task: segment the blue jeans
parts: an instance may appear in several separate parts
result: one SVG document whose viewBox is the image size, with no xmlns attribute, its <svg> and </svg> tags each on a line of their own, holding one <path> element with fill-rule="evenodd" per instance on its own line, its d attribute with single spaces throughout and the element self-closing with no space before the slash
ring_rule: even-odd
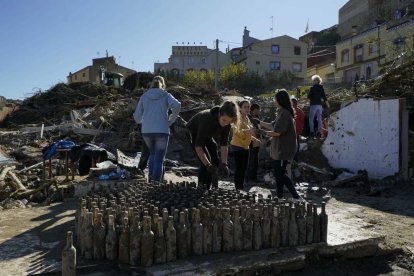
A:
<svg viewBox="0 0 414 276">
<path fill-rule="evenodd" d="M 160 182 L 163 174 L 163 165 L 168 145 L 169 139 L 169 135 L 162 133 L 144 133 L 143 138 L 146 145 L 148 146 L 150 154 L 149 157 L 149 181 L 155 181 Z"/>
<path fill-rule="evenodd" d="M 314 122 L 315 117 L 317 118 L 318 126 L 316 133 L 321 132 L 322 124 L 322 112 L 323 110 L 322 105 L 310 105 L 309 116 L 309 124 L 310 134 L 314 134 L 315 133 Z"/>
</svg>

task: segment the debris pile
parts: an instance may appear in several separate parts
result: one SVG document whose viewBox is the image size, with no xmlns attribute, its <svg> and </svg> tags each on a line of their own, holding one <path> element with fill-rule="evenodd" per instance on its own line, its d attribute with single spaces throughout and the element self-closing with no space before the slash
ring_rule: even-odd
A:
<svg viewBox="0 0 414 276">
<path fill-rule="evenodd" d="M 127 157 L 134 156 L 141 148 L 142 141 L 140 131 L 132 117 L 137 102 L 145 89 L 138 89 L 130 90 L 89 83 L 81 83 L 67 84 L 59 83 L 47 91 L 37 93 L 21 102 L 15 102 L 13 108 L 14 112 L 5 116 L 3 123 L 7 128 L 0 132 L 0 139 L 4 153 L 13 159 L 15 168 L 10 172 L 15 174 L 22 184 L 20 188 L 37 189 L 44 186 L 46 178 L 54 179 L 58 175 L 62 175 L 64 165 L 64 155 L 59 153 L 56 158 L 52 158 L 49 172 L 44 169 L 43 162 L 42 149 L 57 141 L 64 140 L 70 140 L 80 146 L 87 143 L 105 148 L 116 155 L 117 150 L 123 151 Z M 185 129 L 185 122 L 197 112 L 208 108 L 220 102 L 220 96 L 214 93 L 206 94 L 201 91 L 191 91 L 182 86 L 174 85 L 167 90 L 182 102 L 181 115 L 171 129 L 171 134 L 167 157 L 171 161 L 167 162 L 167 168 L 173 168 L 180 174 L 187 174 L 183 161 L 192 164 L 196 160 Z M 0 201 L 9 198 L 17 199 L 16 190 L 9 182 L 13 179 L 6 174 L 7 185 L 0 185 Z M 42 202 L 51 195 L 46 189 L 30 195 L 29 201 Z M 68 168 L 71 173 L 78 174 L 78 168 L 81 164 Z M 47 183 L 52 190 L 51 194 L 55 193 L 56 187 Z M 9 101 L 4 100 L 4 106 L 9 105 Z M 117 164 L 116 157 L 112 160 Z M 188 171 L 194 171 L 189 166 Z"/>
</svg>

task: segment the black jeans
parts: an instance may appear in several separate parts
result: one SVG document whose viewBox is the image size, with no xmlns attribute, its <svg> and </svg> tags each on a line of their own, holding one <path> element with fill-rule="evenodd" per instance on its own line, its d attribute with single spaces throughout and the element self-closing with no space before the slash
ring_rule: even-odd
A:
<svg viewBox="0 0 414 276">
<path fill-rule="evenodd" d="M 212 139 L 214 138 L 210 138 L 207 142 L 205 146 L 203 147 L 202 148 L 207 158 L 210 162 L 213 165 L 218 167 L 220 163 L 220 160 L 218 154 L 218 148 L 216 142 Z M 200 165 L 198 173 L 198 182 L 205 186 L 206 189 L 210 189 L 212 182 L 212 176 L 207 170 L 206 166 L 202 163 L 196 152 L 196 155 L 200 163 Z M 194 148 L 195 150 L 195 142 L 197 137 L 196 134 L 192 134 L 191 137 L 191 141 Z M 219 187 L 215 187 L 213 188 L 217 188 Z"/>
<path fill-rule="evenodd" d="M 149 158 L 150 152 L 148 147 L 142 138 L 141 156 L 139 161 L 138 168 L 143 171 L 147 166 Z"/>
<path fill-rule="evenodd" d="M 273 160 L 272 162 L 272 166 L 275 178 L 276 178 L 277 190 L 277 197 L 279 198 L 283 198 L 283 189 L 284 185 L 286 186 L 294 198 L 299 198 L 299 196 L 291 180 L 287 175 L 286 170 L 286 168 L 289 163 L 289 161 L 285 160 Z"/>
<path fill-rule="evenodd" d="M 297 137 L 297 150 L 294 157 L 294 161 L 298 162 L 298 155 L 300 148 L 300 138 L 298 134 Z"/>
<path fill-rule="evenodd" d="M 247 177 L 248 179 L 253 181 L 257 181 L 258 160 L 258 158 L 260 147 L 251 147 L 249 150 L 248 172 Z"/>
<path fill-rule="evenodd" d="M 249 156 L 249 151 L 248 149 L 245 149 L 241 150 L 237 150 L 233 152 L 233 154 L 235 162 L 235 171 L 234 180 L 236 189 L 243 189 L 246 172 L 248 166 Z"/>
</svg>

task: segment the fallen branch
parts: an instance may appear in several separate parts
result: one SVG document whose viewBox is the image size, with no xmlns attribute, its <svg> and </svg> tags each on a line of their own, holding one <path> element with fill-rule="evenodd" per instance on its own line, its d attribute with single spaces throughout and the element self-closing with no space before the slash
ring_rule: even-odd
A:
<svg viewBox="0 0 414 276">
<path fill-rule="evenodd" d="M 11 179 L 13 184 L 15 185 L 13 185 L 15 189 L 15 190 L 26 191 L 27 189 L 21 182 L 19 178 L 13 173 L 15 172 L 9 171 L 8 170 L 8 175 Z"/>
<path fill-rule="evenodd" d="M 298 165 L 299 166 L 307 167 L 308 168 L 316 172 L 327 175 L 334 175 L 333 173 L 325 169 L 321 169 L 316 167 L 303 162 L 299 162 Z"/>
<path fill-rule="evenodd" d="M 17 167 L 13 166 L 7 166 L 3 168 L 0 174 L 0 181 L 4 181 L 5 178 L 7 173 L 10 171 L 15 169 Z"/>
<path fill-rule="evenodd" d="M 50 179 L 52 180 L 45 180 L 43 184 L 37 188 L 23 191 L 16 191 L 10 195 L 11 198 L 20 199 L 26 198 L 38 192 L 51 186 L 51 185 L 55 185 L 58 191 L 57 182 L 55 179 Z"/>
</svg>

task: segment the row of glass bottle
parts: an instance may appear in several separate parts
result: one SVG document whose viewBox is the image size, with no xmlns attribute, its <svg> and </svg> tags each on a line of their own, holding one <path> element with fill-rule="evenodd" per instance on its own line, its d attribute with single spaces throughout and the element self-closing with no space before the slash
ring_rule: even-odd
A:
<svg viewBox="0 0 414 276">
<path fill-rule="evenodd" d="M 198 204 L 198 208 L 189 208 L 181 207 L 181 212 L 172 206 L 169 214 L 168 208 L 163 208 L 161 216 L 155 203 L 162 204 L 146 196 L 140 186 L 131 187 L 127 186 L 117 191 L 116 196 L 109 194 L 81 199 L 79 209 L 77 213 L 77 238 L 81 253 L 88 259 L 101 259 L 118 260 L 123 263 L 134 265 L 150 266 L 154 263 L 162 263 L 191 255 L 195 255 L 246 250 L 259 250 L 263 248 L 277 248 L 283 246 L 293 246 L 319 242 L 326 242 L 328 218 L 325 211 L 325 204 L 322 202 L 322 211 L 318 215 L 316 206 L 309 203 L 305 205 L 280 202 L 269 199 L 263 200 L 260 195 L 257 203 L 250 198 L 233 191 L 226 190 L 202 191 L 196 191 L 204 196 L 198 198 L 203 200 Z M 165 187 L 151 187 L 147 190 L 154 194 L 157 190 L 161 193 L 166 191 Z M 126 195 L 130 196 L 132 192 L 137 198 L 133 200 L 126 200 Z M 184 190 L 170 189 L 171 193 Z M 136 193 L 138 188 L 141 193 Z"/>
</svg>

